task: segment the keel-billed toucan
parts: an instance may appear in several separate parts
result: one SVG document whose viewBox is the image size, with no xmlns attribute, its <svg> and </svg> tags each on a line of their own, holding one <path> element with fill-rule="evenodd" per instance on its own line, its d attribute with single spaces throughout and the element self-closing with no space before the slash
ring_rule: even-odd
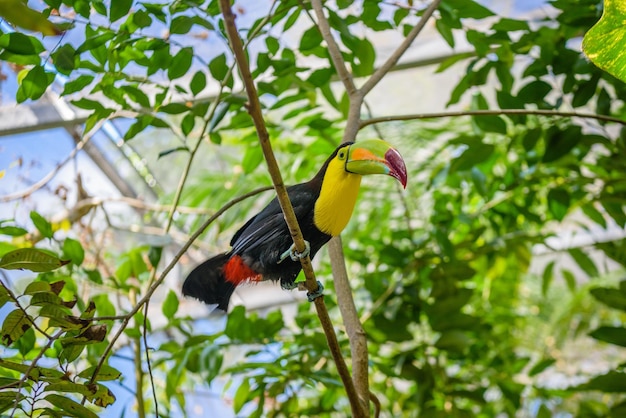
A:
<svg viewBox="0 0 626 418">
<path fill-rule="evenodd" d="M 362 175 L 377 174 L 387 174 L 396 178 L 406 187 L 407 177 L 405 164 L 399 153 L 387 143 L 381 140 L 365 140 L 354 143 L 346 143 L 339 146 L 325 162 L 319 171 L 310 181 L 286 188 L 304 238 L 309 244 L 311 259 L 332 236 L 339 235 L 350 219 L 357 197 Z M 289 257 L 293 241 L 276 197 L 259 213 L 250 219 L 236 233 L 231 241 L 231 250 L 210 259 L 196 267 L 189 275 L 183 284 L 183 294 L 194 297 L 208 304 L 216 304 L 219 309 L 226 311 L 234 288 L 242 283 L 269 280 L 280 280 L 282 288 L 289 289 L 294 287 L 294 280 L 302 268 L 298 257 Z"/>
</svg>

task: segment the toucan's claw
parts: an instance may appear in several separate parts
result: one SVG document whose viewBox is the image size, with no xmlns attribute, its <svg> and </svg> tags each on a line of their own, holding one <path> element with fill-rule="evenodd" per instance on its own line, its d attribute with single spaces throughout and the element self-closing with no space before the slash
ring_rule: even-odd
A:
<svg viewBox="0 0 626 418">
<path fill-rule="evenodd" d="M 281 279 L 281 288 L 284 290 L 292 290 L 299 287 L 298 283 L 292 282 L 293 283 L 289 283 L 283 282 Z"/>
<path fill-rule="evenodd" d="M 289 257 L 294 261 L 299 261 L 299 260 L 307 257 L 310 253 L 310 243 L 305 240 L 305 248 L 303 252 L 298 252 L 296 249 L 295 243 L 291 245 L 291 247 L 281 255 L 277 264 L 279 264 L 283 261 Z"/>
<path fill-rule="evenodd" d="M 320 281 L 317 281 L 318 287 L 318 289 L 314 292 L 309 292 L 307 293 L 307 297 L 309 302 L 313 302 L 318 298 L 322 296 L 323 296 L 324 287 Z"/>
</svg>

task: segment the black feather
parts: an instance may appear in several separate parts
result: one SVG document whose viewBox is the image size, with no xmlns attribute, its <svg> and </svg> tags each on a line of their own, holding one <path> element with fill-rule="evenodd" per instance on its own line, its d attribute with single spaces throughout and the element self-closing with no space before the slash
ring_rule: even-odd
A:
<svg viewBox="0 0 626 418">
<path fill-rule="evenodd" d="M 235 288 L 234 284 L 225 280 L 223 269 L 224 265 L 230 258 L 230 253 L 224 253 L 207 260 L 195 268 L 187 277 L 183 285 L 183 295 L 195 297 L 205 303 L 210 304 L 217 304 L 218 308 L 224 311 L 227 310 L 230 298 Z"/>
</svg>

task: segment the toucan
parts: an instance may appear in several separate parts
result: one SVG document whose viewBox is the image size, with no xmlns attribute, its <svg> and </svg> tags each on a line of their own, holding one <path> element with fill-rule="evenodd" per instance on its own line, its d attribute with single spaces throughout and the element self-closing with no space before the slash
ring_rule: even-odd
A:
<svg viewBox="0 0 626 418">
<path fill-rule="evenodd" d="M 231 296 L 237 286 L 244 283 L 269 280 L 280 281 L 282 289 L 293 289 L 295 280 L 301 269 L 300 257 L 308 255 L 313 258 L 320 248 L 333 237 L 339 235 L 348 223 L 356 202 L 362 176 L 373 174 L 386 174 L 396 178 L 405 188 L 407 181 L 406 166 L 399 152 L 386 142 L 378 139 L 344 143 L 334 150 L 311 181 L 287 187 L 287 192 L 307 246 L 306 254 L 297 254 L 277 198 L 273 199 L 265 208 L 246 222 L 232 237 L 230 251 L 212 257 L 195 268 L 188 276 L 183 285 L 183 295 L 194 297 L 223 311 L 227 311 Z"/>
</svg>

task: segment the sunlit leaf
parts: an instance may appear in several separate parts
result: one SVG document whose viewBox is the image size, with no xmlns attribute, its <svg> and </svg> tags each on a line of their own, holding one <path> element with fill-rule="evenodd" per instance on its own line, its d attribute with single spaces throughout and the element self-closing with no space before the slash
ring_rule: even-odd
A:
<svg viewBox="0 0 626 418">
<path fill-rule="evenodd" d="M 57 257 L 50 254 L 34 248 L 23 248 L 6 253 L 0 260 L 0 268 L 9 269 L 25 269 L 37 272 L 45 272 L 54 270 L 69 263 L 69 260 L 62 260 Z"/>
<path fill-rule="evenodd" d="M 595 65 L 625 82 L 626 82 L 626 57 L 623 53 L 623 46 L 626 39 L 626 25 L 624 17 L 626 14 L 626 5 L 623 1 L 615 0 L 604 0 L 604 7 L 602 17 L 584 36 L 582 47 L 584 52 Z"/>
</svg>

